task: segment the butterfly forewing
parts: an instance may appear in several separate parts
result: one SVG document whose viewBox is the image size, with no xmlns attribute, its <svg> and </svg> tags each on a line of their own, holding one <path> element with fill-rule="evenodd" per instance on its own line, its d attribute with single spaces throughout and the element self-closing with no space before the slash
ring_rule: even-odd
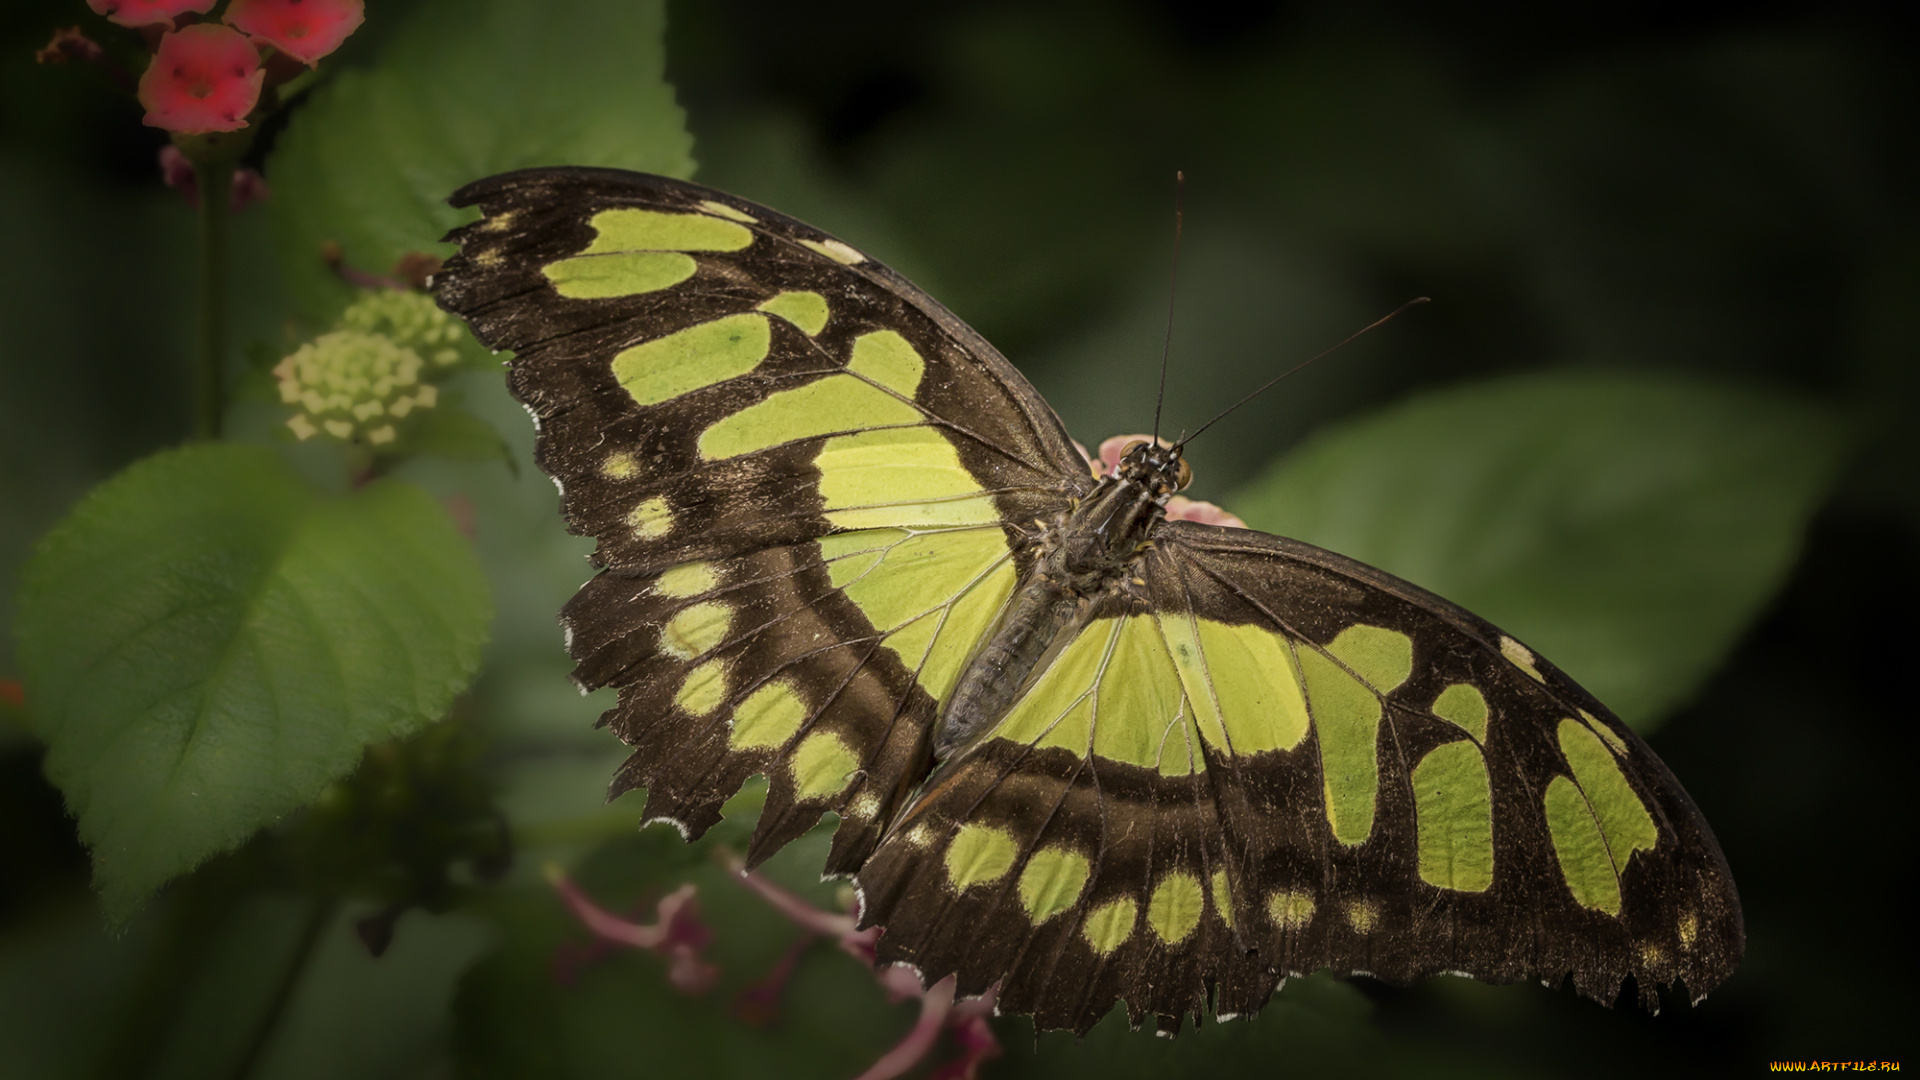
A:
<svg viewBox="0 0 1920 1080">
<path fill-rule="evenodd" d="M 564 617 L 582 686 L 621 688 L 608 723 L 636 749 L 615 787 L 648 786 L 648 812 L 696 835 L 717 820 L 719 805 L 756 771 L 769 775 L 769 801 L 750 857 L 756 862 L 833 808 L 852 824 L 837 838 L 834 865 L 851 871 L 927 764 L 926 736 L 938 700 L 1010 591 L 1024 559 L 1007 524 L 1054 513 L 1091 480 L 1054 416 L 1006 361 L 929 297 L 844 243 L 765 209 L 691 184 L 606 170 L 548 169 L 497 176 L 456 193 L 456 205 L 478 205 L 483 217 L 451 236 L 462 248 L 434 279 L 441 304 L 467 318 L 484 344 L 513 352 L 508 381 L 540 427 L 535 457 L 560 487 L 569 525 L 599 541 L 594 560 L 605 569 L 569 605 Z"/>
</svg>

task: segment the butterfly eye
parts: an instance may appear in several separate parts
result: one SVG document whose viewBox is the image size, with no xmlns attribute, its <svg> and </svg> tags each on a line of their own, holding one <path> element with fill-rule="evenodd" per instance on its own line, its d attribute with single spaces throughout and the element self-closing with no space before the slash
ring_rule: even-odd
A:
<svg viewBox="0 0 1920 1080">
<path fill-rule="evenodd" d="M 1136 439 L 1124 445 L 1121 454 L 1122 461 L 1132 456 L 1136 449 L 1147 445 L 1146 440 Z"/>
<path fill-rule="evenodd" d="M 1182 457 L 1178 462 L 1179 468 L 1175 487 L 1175 491 L 1185 489 L 1192 481 L 1192 473 L 1189 463 Z"/>
</svg>

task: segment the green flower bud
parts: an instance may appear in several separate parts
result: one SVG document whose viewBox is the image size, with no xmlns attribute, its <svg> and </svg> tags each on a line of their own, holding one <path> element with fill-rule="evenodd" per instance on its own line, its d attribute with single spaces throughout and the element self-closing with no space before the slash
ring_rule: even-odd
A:
<svg viewBox="0 0 1920 1080">
<path fill-rule="evenodd" d="M 377 447 L 395 441 L 398 433 L 393 421 L 437 403 L 438 387 L 419 381 L 426 363 L 417 350 L 386 334 L 351 328 L 324 334 L 287 356 L 273 369 L 282 401 L 299 409 L 286 423 L 301 441 L 322 433 L 344 441 L 364 441 Z M 424 330 L 434 329 L 421 320 Z"/>
<path fill-rule="evenodd" d="M 432 369 L 450 368 L 459 362 L 458 346 L 465 331 L 454 318 L 440 309 L 428 295 L 408 290 L 386 289 L 367 293 L 346 309 L 339 322 L 343 329 L 383 335 L 402 346 L 415 350 Z"/>
</svg>

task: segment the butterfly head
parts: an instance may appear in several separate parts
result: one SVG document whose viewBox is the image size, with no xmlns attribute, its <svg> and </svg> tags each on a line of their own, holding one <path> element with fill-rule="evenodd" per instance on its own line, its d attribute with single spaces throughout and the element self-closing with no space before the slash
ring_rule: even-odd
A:
<svg viewBox="0 0 1920 1080">
<path fill-rule="evenodd" d="M 1191 469 L 1178 446 L 1135 439 L 1124 448 L 1117 471 L 1119 477 L 1148 488 L 1160 502 L 1191 484 Z"/>
</svg>

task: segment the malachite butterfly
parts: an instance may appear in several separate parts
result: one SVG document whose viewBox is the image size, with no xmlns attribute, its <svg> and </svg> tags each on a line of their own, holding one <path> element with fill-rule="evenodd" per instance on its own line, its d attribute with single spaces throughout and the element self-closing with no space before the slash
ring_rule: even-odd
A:
<svg viewBox="0 0 1920 1080">
<path fill-rule="evenodd" d="M 645 815 L 695 838 L 719 821 L 721 804 L 759 773 L 769 786 L 746 861 L 758 863 L 832 813 L 839 818 L 825 872 L 856 879 L 863 925 L 883 925 L 878 957 L 977 996 L 997 984 L 999 1008 L 1084 1033 L 1120 1000 L 1134 1023 L 1253 1013 L 1288 976 L 1327 968 L 1400 983 L 1439 973 L 1559 982 L 1609 1004 L 1631 975 L 1648 1006 L 1677 979 L 1696 1000 L 1727 977 L 1745 946 L 1736 888 L 1710 829 L 1669 769 L 1603 705 L 1519 641 L 1435 595 L 1349 559 L 1280 536 L 1165 518 L 1164 504 L 1186 477 L 1178 448 L 1136 443 L 1113 476 L 1091 472 L 1050 407 L 997 350 L 931 298 L 851 245 L 761 206 L 684 181 L 610 170 L 553 167 L 493 176 L 453 195 L 483 215 L 448 238 L 461 246 L 433 281 L 440 302 L 510 360 L 509 386 L 537 420 L 537 461 L 558 485 L 571 529 L 596 538 L 598 571 L 561 615 L 581 687 L 619 689 L 605 723 L 633 749 L 612 789 L 647 788 Z"/>
</svg>

